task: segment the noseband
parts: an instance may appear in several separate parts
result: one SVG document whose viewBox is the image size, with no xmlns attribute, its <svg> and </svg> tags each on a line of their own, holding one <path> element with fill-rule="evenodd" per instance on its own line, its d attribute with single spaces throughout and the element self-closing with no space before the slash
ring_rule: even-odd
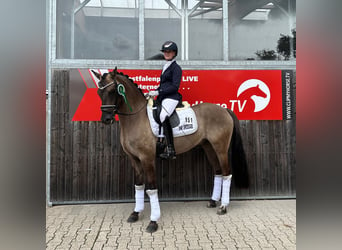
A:
<svg viewBox="0 0 342 250">
<path fill-rule="evenodd" d="M 116 95 L 116 101 L 114 105 L 101 105 L 101 111 L 103 112 L 112 113 L 116 114 L 118 110 L 118 106 L 117 104 L 118 98 L 118 94 L 116 93 L 117 97 Z M 98 88 L 101 90 L 102 90 L 112 85 L 115 85 L 115 89 L 117 89 L 117 83 L 115 79 L 114 80 L 114 81 L 105 85 L 106 86 L 100 87 Z"/>
</svg>

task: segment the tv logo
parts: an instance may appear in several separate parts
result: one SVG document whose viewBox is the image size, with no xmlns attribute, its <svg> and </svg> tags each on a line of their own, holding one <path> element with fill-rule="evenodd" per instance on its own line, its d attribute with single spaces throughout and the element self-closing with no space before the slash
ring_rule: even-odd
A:
<svg viewBox="0 0 342 250">
<path fill-rule="evenodd" d="M 256 79 L 250 79 L 242 83 L 238 89 L 237 94 L 238 100 L 235 101 L 238 102 L 239 106 L 244 107 L 248 102 L 248 106 L 255 112 L 259 112 L 265 109 L 269 103 L 271 98 L 270 91 L 268 87 L 263 81 Z M 240 109 L 242 111 L 243 109 L 244 108 Z M 241 102 L 242 100 L 242 104 L 241 106 Z M 252 101 L 253 103 L 250 102 Z"/>
</svg>

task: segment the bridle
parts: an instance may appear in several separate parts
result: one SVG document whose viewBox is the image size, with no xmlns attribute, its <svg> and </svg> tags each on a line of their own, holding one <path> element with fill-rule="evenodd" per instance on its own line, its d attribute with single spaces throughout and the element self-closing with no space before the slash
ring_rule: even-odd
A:
<svg viewBox="0 0 342 250">
<path fill-rule="evenodd" d="M 125 89 L 124 85 L 120 83 L 118 84 L 116 80 L 114 78 L 114 81 L 109 83 L 102 87 L 99 87 L 100 90 L 102 90 L 112 85 L 115 85 L 115 89 L 116 89 L 115 93 L 116 95 L 115 104 L 111 105 L 101 105 L 101 111 L 103 112 L 116 114 L 121 115 L 125 115 L 129 116 L 130 115 L 134 115 L 140 112 L 146 105 L 146 103 L 137 111 L 132 113 L 132 110 L 129 103 L 128 102 L 125 93 Z M 119 106 L 118 107 L 118 102 L 119 96 L 122 96 L 124 99 L 126 104 L 127 104 L 131 111 L 131 113 L 128 113 L 118 112 Z"/>
</svg>

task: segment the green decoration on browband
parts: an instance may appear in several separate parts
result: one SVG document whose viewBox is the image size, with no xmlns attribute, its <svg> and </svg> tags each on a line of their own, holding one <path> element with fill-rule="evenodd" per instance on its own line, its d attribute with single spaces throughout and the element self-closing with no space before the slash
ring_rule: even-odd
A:
<svg viewBox="0 0 342 250">
<path fill-rule="evenodd" d="M 119 95 L 123 96 L 125 102 L 128 106 L 131 112 L 132 112 L 132 109 L 128 101 L 125 93 L 125 89 L 124 85 L 120 83 L 119 85 L 118 83 L 117 90 L 119 94 Z"/>
</svg>

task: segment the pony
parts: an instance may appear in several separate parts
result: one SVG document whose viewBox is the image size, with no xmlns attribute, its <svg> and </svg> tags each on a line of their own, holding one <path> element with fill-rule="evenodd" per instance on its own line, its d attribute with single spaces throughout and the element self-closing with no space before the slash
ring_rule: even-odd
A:
<svg viewBox="0 0 342 250">
<path fill-rule="evenodd" d="M 139 215 L 144 209 L 144 199 L 145 189 L 149 198 L 151 209 L 150 221 L 145 231 L 151 233 L 157 231 L 160 217 L 160 211 L 156 175 L 156 143 L 158 138 L 153 134 L 147 112 L 147 99 L 140 88 L 126 75 L 117 71 L 117 67 L 112 71 L 102 74 L 92 71 L 99 80 L 97 93 L 101 100 L 101 121 L 106 124 L 111 124 L 116 114 L 118 115 L 120 124 L 120 142 L 134 169 L 135 197 L 135 206 L 133 212 L 129 215 L 127 222 L 132 223 L 139 220 Z M 221 200 L 221 204 L 217 212 L 220 216 L 225 214 L 230 200 L 230 189 L 232 176 L 237 187 L 245 188 L 249 187 L 249 179 L 247 163 L 240 132 L 239 121 L 232 111 L 210 103 L 201 103 L 191 107 L 196 115 L 198 126 L 197 131 L 192 134 L 173 138 L 176 154 L 181 154 L 190 150 L 198 145 L 202 146 L 213 169 L 214 181 L 212 196 L 208 203 L 207 207 L 212 208 Z M 228 160 L 229 150 L 231 148 L 231 166 Z"/>
</svg>

